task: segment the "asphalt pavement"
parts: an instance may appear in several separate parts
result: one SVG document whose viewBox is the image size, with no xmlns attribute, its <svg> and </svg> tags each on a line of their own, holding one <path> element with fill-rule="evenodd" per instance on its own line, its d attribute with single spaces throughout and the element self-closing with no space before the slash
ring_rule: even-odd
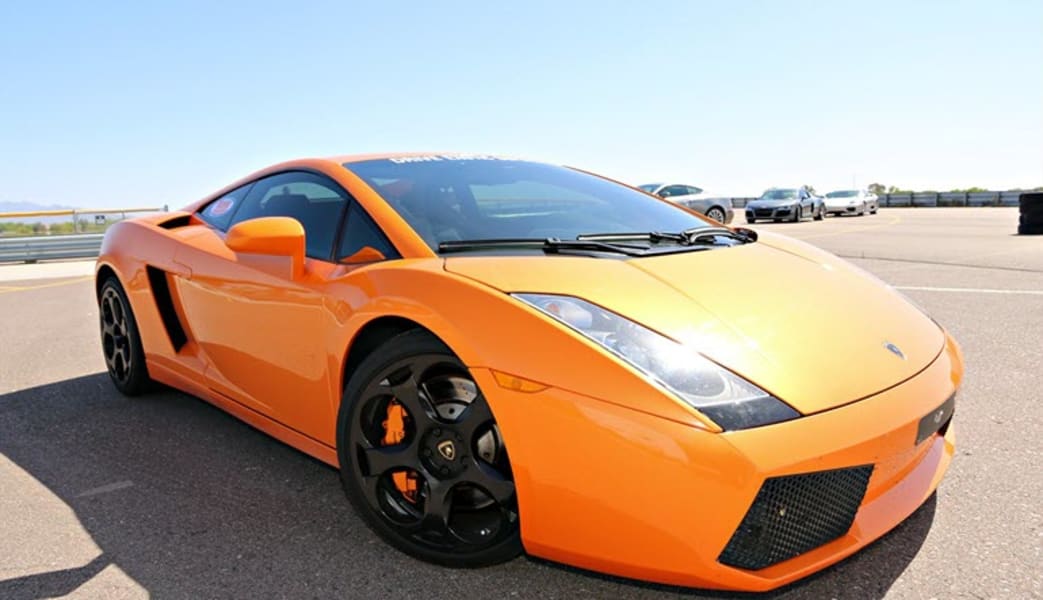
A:
<svg viewBox="0 0 1043 600">
<path fill-rule="evenodd" d="M 646 584 L 594 574 L 524 557 L 500 566 L 477 570 L 451 570 L 415 561 L 379 541 L 352 511 L 342 493 L 336 471 L 260 433 L 200 400 L 169 390 L 136 399 L 122 398 L 109 383 L 100 353 L 89 263 L 0 268 L 0 600 L 67 596 L 87 598 L 653 598 L 734 596 Z M 1017 210 L 1008 208 L 883 209 L 878 215 L 793 224 L 758 224 L 754 228 L 790 234 L 845 257 L 901 290 L 952 331 L 966 353 L 967 373 L 956 411 L 958 455 L 937 494 L 902 525 L 860 553 L 812 577 L 764 597 L 790 598 L 1027 598 L 1043 596 L 1043 236 L 1016 236 Z"/>
</svg>

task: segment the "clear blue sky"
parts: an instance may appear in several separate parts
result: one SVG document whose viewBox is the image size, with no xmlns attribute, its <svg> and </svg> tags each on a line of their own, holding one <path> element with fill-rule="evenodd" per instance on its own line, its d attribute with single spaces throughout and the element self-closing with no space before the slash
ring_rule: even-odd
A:
<svg viewBox="0 0 1043 600">
<path fill-rule="evenodd" d="M 728 193 L 755 194 L 766 186 L 809 183 L 821 190 L 874 182 L 928 190 L 977 185 L 996 188 L 1043 185 L 1043 1 L 845 2 L 552 1 L 191 2 L 52 2 L 32 2 L 3 2 L 0 14 L 0 200 L 93 206 L 187 203 L 259 167 L 293 157 L 386 150 L 445 150 L 516 155 L 580 166 L 634 183 L 675 178 Z"/>
</svg>

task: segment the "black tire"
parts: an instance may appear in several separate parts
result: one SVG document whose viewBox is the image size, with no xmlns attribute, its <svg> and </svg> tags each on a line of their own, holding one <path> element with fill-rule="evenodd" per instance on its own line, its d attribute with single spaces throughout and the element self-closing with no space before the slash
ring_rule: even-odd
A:
<svg viewBox="0 0 1043 600">
<path fill-rule="evenodd" d="M 863 203 L 861 207 L 859 212 L 857 214 L 858 217 L 862 217 L 866 215 L 867 211 L 867 207 L 865 203 Z"/>
<path fill-rule="evenodd" d="M 1019 195 L 1019 204 L 1022 214 L 1033 211 L 1043 211 L 1043 192 L 1038 192 L 1034 193 L 1027 193 Z"/>
<path fill-rule="evenodd" d="M 870 210 L 870 214 L 873 215 L 877 214 L 878 212 L 878 205 L 874 205 L 874 207 Z"/>
<path fill-rule="evenodd" d="M 750 217 L 746 217 L 746 223 L 749 224 L 755 224 L 756 222 L 756 218 Z"/>
<path fill-rule="evenodd" d="M 98 296 L 99 318 L 103 355 L 112 382 L 121 393 L 128 396 L 137 396 L 150 390 L 153 382 L 149 377 L 142 344 L 135 318 L 125 291 L 116 277 L 110 276 L 103 282 Z"/>
<path fill-rule="evenodd" d="M 724 209 L 718 206 L 713 206 L 706 211 L 706 216 L 710 218 L 723 224 L 727 218 L 726 213 Z"/>
<path fill-rule="evenodd" d="M 338 418 L 337 443 L 342 483 L 348 499 L 369 527 L 388 543 L 415 558 L 451 567 L 482 567 L 510 560 L 522 552 L 515 488 L 505 448 L 489 406 L 464 365 L 441 341 L 421 329 L 401 333 L 380 346 L 361 363 L 345 387 Z M 402 407 L 400 436 L 394 437 L 389 428 L 392 406 Z M 412 477 L 412 489 L 402 490 L 395 476 Z"/>
<path fill-rule="evenodd" d="M 1019 215 L 1019 225 L 1034 227 L 1039 226 L 1043 226 L 1043 211 L 1035 212 Z"/>
<path fill-rule="evenodd" d="M 1018 230 L 1018 234 L 1025 235 L 1043 235 L 1043 226 L 1019 225 Z"/>
<path fill-rule="evenodd" d="M 798 204 L 795 208 L 792 218 L 792 222 L 797 223 L 802 220 L 802 207 Z"/>
<path fill-rule="evenodd" d="M 823 205 L 818 212 L 814 217 L 814 220 L 818 221 L 822 221 L 825 218 L 826 214 L 826 209 Z"/>
</svg>

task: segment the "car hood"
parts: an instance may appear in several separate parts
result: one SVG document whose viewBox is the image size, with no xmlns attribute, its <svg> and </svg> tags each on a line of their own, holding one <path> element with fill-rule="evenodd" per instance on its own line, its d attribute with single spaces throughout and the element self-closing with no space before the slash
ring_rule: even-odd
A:
<svg viewBox="0 0 1043 600">
<path fill-rule="evenodd" d="M 761 234 L 760 241 L 742 246 L 626 260 L 574 256 L 452 257 L 445 259 L 445 268 L 503 291 L 560 294 L 583 298 L 686 344 L 779 397 L 806 415 L 865 398 L 910 378 L 931 363 L 945 346 L 942 329 L 897 291 L 854 266 L 812 246 L 779 235 Z M 900 349 L 902 357 L 888 349 L 888 343 Z"/>
</svg>

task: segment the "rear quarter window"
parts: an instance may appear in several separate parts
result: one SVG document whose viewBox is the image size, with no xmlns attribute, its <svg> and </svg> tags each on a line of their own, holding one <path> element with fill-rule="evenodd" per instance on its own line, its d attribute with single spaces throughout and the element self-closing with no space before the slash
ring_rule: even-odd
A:
<svg viewBox="0 0 1043 600">
<path fill-rule="evenodd" d="M 203 221 L 222 231 L 227 230 L 233 217 L 252 185 L 248 184 L 232 191 L 210 202 L 197 213 Z"/>
</svg>

